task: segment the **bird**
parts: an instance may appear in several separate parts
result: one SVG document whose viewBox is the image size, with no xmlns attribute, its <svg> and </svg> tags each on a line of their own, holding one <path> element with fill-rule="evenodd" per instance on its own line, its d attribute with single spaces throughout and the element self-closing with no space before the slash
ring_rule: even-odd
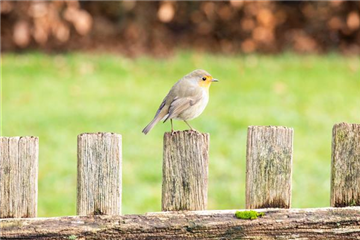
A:
<svg viewBox="0 0 360 240">
<path fill-rule="evenodd" d="M 153 119 L 142 131 L 145 135 L 160 121 L 166 122 L 169 119 L 171 123 L 171 133 L 174 133 L 173 123 L 172 120 L 182 120 L 189 126 L 192 131 L 197 131 L 186 121 L 196 118 L 203 112 L 209 101 L 209 91 L 210 85 L 214 82 L 218 82 L 218 79 L 214 78 L 206 71 L 201 69 L 197 69 L 186 75 L 175 83 L 160 105 Z"/>
</svg>

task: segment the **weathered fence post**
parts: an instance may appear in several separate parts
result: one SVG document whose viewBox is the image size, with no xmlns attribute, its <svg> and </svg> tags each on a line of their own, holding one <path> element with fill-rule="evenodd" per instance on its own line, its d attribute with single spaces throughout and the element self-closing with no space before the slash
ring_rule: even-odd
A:
<svg viewBox="0 0 360 240">
<path fill-rule="evenodd" d="M 177 131 L 172 134 L 168 133 L 164 133 L 163 166 L 162 201 L 162 210 L 165 211 L 192 210 L 205 210 L 207 206 L 208 174 L 209 140 L 209 134 L 192 131 Z"/>
<path fill-rule="evenodd" d="M 335 207 L 356 206 L 360 206 L 360 124 L 354 124 L 340 123 L 335 125 L 334 124 L 332 135 L 332 160 L 331 169 L 332 167 L 331 176 L 331 206 Z"/>
<path fill-rule="evenodd" d="M 122 176 L 122 154 L 121 135 L 113 133 L 86 133 L 78 135 L 78 168 L 77 203 L 77 215 L 121 215 Z"/>
<path fill-rule="evenodd" d="M 38 177 L 38 144 L 39 142 L 37 137 L 0 137 L 0 218 L 11 218 L 36 217 L 37 211 L 37 197 L 38 187 L 37 183 Z"/>
<path fill-rule="evenodd" d="M 255 208 L 267 208 L 271 207 L 278 208 L 290 208 L 291 202 L 291 190 L 292 168 L 293 138 L 293 129 L 285 127 L 266 126 L 249 126 L 248 131 L 246 162 L 246 208 L 250 209 Z"/>
</svg>

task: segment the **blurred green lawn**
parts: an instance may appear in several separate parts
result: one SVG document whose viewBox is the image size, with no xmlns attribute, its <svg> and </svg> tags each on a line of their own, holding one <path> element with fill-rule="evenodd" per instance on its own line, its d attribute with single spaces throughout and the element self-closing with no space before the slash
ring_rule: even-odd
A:
<svg viewBox="0 0 360 240">
<path fill-rule="evenodd" d="M 114 55 L 73 53 L 58 55 L 49 55 L 34 53 L 2 55 L 3 136 L 34 135 L 40 138 L 38 216 L 74 215 L 76 207 L 76 135 L 85 132 L 107 131 L 121 133 L 123 137 L 123 213 L 141 213 L 160 210 L 162 162 L 162 141 L 163 133 L 170 130 L 170 123 L 159 124 L 145 137 L 140 131 L 151 120 L 163 98 L 174 83 L 185 74 L 197 68 L 204 68 L 221 81 L 211 87 L 209 105 L 203 114 L 190 123 L 197 129 L 211 134 L 208 209 L 235 209 L 244 208 L 245 184 L 245 157 L 247 125 L 281 125 L 295 128 L 292 207 L 318 207 L 329 206 L 330 185 L 331 133 L 333 124 L 340 122 L 360 122 L 360 57 L 346 57 L 334 54 L 319 56 L 302 56 L 291 54 L 268 56 L 259 55 L 235 56 L 214 55 L 192 52 L 180 52 L 170 59 L 156 59 L 149 57 L 131 59 Z M 175 129 L 186 129 L 186 124 L 175 121 Z"/>
</svg>

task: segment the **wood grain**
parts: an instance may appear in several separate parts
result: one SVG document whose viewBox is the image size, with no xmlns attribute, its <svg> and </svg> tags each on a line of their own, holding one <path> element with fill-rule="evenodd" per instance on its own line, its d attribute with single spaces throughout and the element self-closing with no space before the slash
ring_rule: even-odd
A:
<svg viewBox="0 0 360 240">
<path fill-rule="evenodd" d="M 333 129 L 332 148 L 331 195 L 331 206 L 337 207 L 352 206 L 360 206 L 360 124 L 353 124 L 342 123 L 334 125 Z"/>
<path fill-rule="evenodd" d="M 197 131 L 177 131 L 172 134 L 168 133 L 164 133 L 163 166 L 162 201 L 162 210 L 165 211 L 188 210 L 202 210 L 206 209 L 207 205 L 208 177 L 209 140 L 209 134 L 196 132 Z"/>
<path fill-rule="evenodd" d="M 257 210 L 264 212 L 266 216 L 253 220 L 242 220 L 234 217 L 235 210 L 184 212 L 173 212 L 151 213 L 143 215 L 103 216 L 82 216 L 28 219 L 6 219 L 0 220 L 0 239 L 59 239 L 325 239 L 360 239 L 360 207 L 355 207 L 341 208 L 299 209 L 269 209 Z"/>
<path fill-rule="evenodd" d="M 248 131 L 246 162 L 246 208 L 267 208 L 271 207 L 290 208 L 291 202 L 291 190 L 292 168 L 293 138 L 293 129 L 284 127 L 279 127 L 271 126 L 267 127 L 263 126 L 249 126 Z"/>
<path fill-rule="evenodd" d="M 38 149 L 39 143 L 38 138 L 29 136 L 30 137 L 0 137 L 0 218 L 13 218 L 36 217 L 37 212 L 38 176 Z"/>
<path fill-rule="evenodd" d="M 86 133 L 78 135 L 78 174 L 77 197 L 77 215 L 100 215 L 104 214 L 111 215 L 117 215 L 121 214 L 122 173 L 122 154 L 121 135 L 113 133 Z"/>
</svg>

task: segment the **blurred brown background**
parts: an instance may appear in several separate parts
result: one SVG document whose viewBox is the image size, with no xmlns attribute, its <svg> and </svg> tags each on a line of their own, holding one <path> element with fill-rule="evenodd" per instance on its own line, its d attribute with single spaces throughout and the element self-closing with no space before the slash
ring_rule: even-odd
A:
<svg viewBox="0 0 360 240">
<path fill-rule="evenodd" d="M 320 53 L 332 51 L 339 51 L 346 54 L 360 54 L 360 2 L 339 1 L 319 2 L 291 2 L 279 1 L 275 2 L 265 1 L 258 2 L 248 1 L 196 2 L 171 2 L 167 1 L 151 2 L 135 2 L 131 1 L 117 2 L 43 1 L 17 2 L 1 1 L 1 43 L 2 51 L 20 51 L 24 49 L 39 49 L 47 52 L 75 50 L 97 50 L 123 53 L 130 56 L 134 56 L 145 53 L 160 56 L 171 54 L 176 47 L 192 48 L 209 51 L 227 53 L 251 52 L 274 53 L 290 50 L 297 52 L 310 52 Z"/>
</svg>

